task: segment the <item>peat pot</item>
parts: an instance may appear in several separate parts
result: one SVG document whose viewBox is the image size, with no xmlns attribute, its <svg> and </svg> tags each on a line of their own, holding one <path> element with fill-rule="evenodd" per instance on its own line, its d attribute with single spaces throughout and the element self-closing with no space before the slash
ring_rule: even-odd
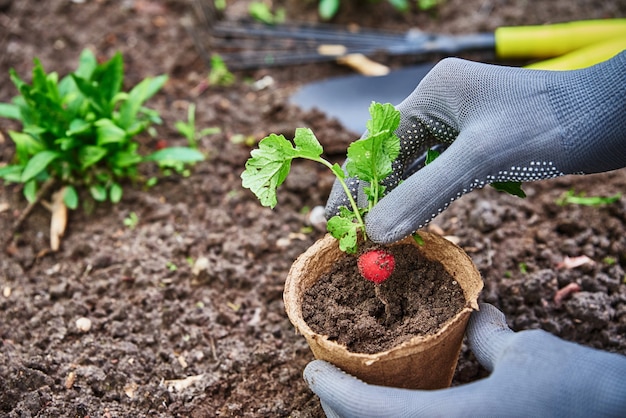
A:
<svg viewBox="0 0 626 418">
<path fill-rule="evenodd" d="M 462 310 L 442 325 L 438 331 L 432 335 L 416 336 L 388 350 L 372 354 L 350 352 L 346 347 L 312 331 L 303 318 L 301 305 L 305 291 L 315 283 L 324 273 L 328 272 L 335 261 L 344 255 L 338 247 L 338 241 L 328 234 L 313 245 L 294 262 L 286 280 L 284 295 L 285 308 L 289 318 L 296 330 L 305 337 L 315 357 L 329 362 L 346 372 L 370 384 L 413 389 L 436 389 L 448 387 L 451 383 L 458 359 L 465 331 L 471 312 L 478 309 L 478 297 L 483 285 L 482 277 L 468 255 L 459 247 L 441 236 L 425 232 L 419 232 L 425 243 L 419 247 L 411 237 L 395 244 L 415 244 L 425 258 L 440 262 L 461 286 L 465 299 L 465 304 Z"/>
</svg>

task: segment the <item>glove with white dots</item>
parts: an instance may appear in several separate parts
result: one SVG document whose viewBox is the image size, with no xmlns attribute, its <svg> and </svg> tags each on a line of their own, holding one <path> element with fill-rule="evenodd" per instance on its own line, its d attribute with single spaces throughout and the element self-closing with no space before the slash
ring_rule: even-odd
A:
<svg viewBox="0 0 626 418">
<path fill-rule="evenodd" d="M 414 90 L 397 108 L 401 113 L 401 121 L 396 133 L 401 141 L 401 153 L 394 165 L 394 172 L 386 181 L 388 193 L 368 214 L 365 221 L 368 235 L 374 242 L 387 243 L 397 241 L 424 226 L 463 194 L 495 182 L 528 182 L 570 174 L 585 174 L 609 171 L 626 166 L 626 51 L 605 62 L 582 70 L 562 71 L 535 70 L 492 65 L 451 58 L 443 60 L 433 68 Z M 347 206 L 347 199 L 341 188 L 334 186 L 326 207 L 327 217 L 336 214 L 340 206 Z M 430 147 L 439 146 L 446 149 L 435 161 L 425 166 L 419 159 Z M 358 179 L 350 179 L 349 185 L 356 198 L 363 194 Z"/>
</svg>

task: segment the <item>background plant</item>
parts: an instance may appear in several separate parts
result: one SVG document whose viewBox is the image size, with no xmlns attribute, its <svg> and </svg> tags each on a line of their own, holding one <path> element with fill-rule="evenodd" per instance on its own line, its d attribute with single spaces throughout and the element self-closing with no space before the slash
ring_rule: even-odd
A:
<svg viewBox="0 0 626 418">
<path fill-rule="evenodd" d="M 332 18 L 338 12 L 341 0 L 320 0 L 318 6 L 318 12 L 321 18 L 327 20 Z M 415 3 L 419 9 L 424 11 L 431 10 L 438 6 L 443 0 L 415 0 Z M 405 12 L 409 10 L 410 6 L 410 0 L 387 0 L 395 9 L 401 12 Z M 376 2 L 380 0 L 370 0 L 370 2 Z"/>
<path fill-rule="evenodd" d="M 0 116 L 19 120 L 22 125 L 22 131 L 10 131 L 9 135 L 15 144 L 15 156 L 13 161 L 0 169 L 0 177 L 9 182 L 23 183 L 25 197 L 33 203 L 40 185 L 53 181 L 65 187 L 64 203 L 71 208 L 79 206 L 77 188 L 86 187 L 94 200 L 117 202 L 122 198 L 122 180 L 138 180 L 138 165 L 145 162 L 161 163 L 165 161 L 187 163 L 203 160 L 204 156 L 197 150 L 186 147 L 166 148 L 145 156 L 140 154 L 140 145 L 134 138 L 152 125 L 162 123 L 158 112 L 144 106 L 145 102 L 160 90 L 167 80 L 167 76 L 148 77 L 127 92 L 122 91 L 124 69 L 123 56 L 119 53 L 100 65 L 91 51 L 85 49 L 80 56 L 78 69 L 60 80 L 56 72 L 46 73 L 40 61 L 35 58 L 31 84 L 22 80 L 14 70 L 10 70 L 10 77 L 20 93 L 11 103 L 0 104 Z"/>
</svg>

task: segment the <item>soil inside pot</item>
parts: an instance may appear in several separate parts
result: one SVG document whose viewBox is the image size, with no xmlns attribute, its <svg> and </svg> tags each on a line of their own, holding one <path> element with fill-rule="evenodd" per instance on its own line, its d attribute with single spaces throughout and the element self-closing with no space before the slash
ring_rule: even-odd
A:
<svg viewBox="0 0 626 418">
<path fill-rule="evenodd" d="M 416 246 L 410 245 L 397 245 L 387 249 L 395 255 L 396 265 L 391 277 L 379 285 L 379 298 L 376 294 L 375 284 L 362 278 L 358 270 L 356 256 L 347 255 L 342 258 L 306 292 L 302 303 L 303 317 L 311 329 L 347 347 L 349 351 L 370 354 L 387 350 L 413 337 L 436 332 L 440 326 L 463 309 L 465 303 L 461 287 L 439 262 L 426 259 Z"/>
</svg>

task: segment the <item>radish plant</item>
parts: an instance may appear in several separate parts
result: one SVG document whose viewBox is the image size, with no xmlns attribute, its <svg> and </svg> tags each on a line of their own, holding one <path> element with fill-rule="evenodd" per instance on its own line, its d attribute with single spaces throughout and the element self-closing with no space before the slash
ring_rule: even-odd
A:
<svg viewBox="0 0 626 418">
<path fill-rule="evenodd" d="M 250 189 L 257 197 L 263 205 L 273 208 L 277 203 L 276 190 L 285 180 L 290 170 L 292 160 L 296 158 L 308 159 L 322 164 L 332 171 L 345 191 L 350 203 L 350 207 L 340 207 L 340 213 L 328 220 L 327 227 L 330 234 L 338 240 L 340 249 L 351 254 L 357 253 L 359 237 L 367 239 L 363 217 L 384 195 L 385 188 L 381 183 L 392 171 L 392 162 L 398 157 L 400 150 L 400 140 L 394 133 L 400 123 L 400 113 L 390 104 L 371 103 L 370 110 L 371 118 L 367 124 L 368 136 L 351 144 L 347 152 L 346 172 L 337 164 L 333 164 L 322 157 L 323 149 L 313 132 L 307 128 L 298 128 L 292 143 L 282 135 L 272 134 L 260 141 L 258 149 L 253 150 L 246 164 L 245 170 L 241 175 L 243 187 Z M 365 267 L 360 270 L 372 272 L 370 280 L 380 282 L 388 277 L 393 269 L 393 256 L 387 252 L 385 255 L 371 257 L 371 267 Z M 368 201 L 367 207 L 360 208 L 350 192 L 346 181 L 347 177 L 355 177 L 369 184 L 363 189 Z"/>
</svg>

